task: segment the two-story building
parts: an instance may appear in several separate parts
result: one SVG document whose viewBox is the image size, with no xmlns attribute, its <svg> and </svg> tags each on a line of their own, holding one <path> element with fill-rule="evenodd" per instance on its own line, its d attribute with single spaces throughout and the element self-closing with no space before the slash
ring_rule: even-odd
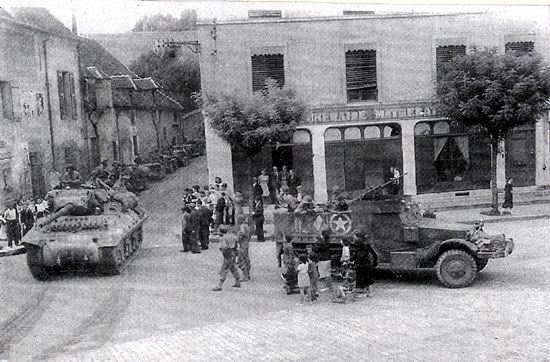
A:
<svg viewBox="0 0 550 362">
<path fill-rule="evenodd" d="M 307 191 L 319 202 L 325 202 L 335 185 L 346 191 L 362 190 L 383 183 L 390 167 L 397 167 L 403 175 L 403 192 L 423 201 L 443 196 L 460 198 L 465 204 L 490 193 L 490 150 L 488 142 L 480 135 L 456 127 L 437 113 L 434 103 L 438 66 L 458 55 L 468 53 L 474 47 L 497 47 L 500 51 L 537 52 L 547 58 L 550 53 L 544 33 L 528 24 L 500 20 L 490 14 L 465 13 L 455 14 L 410 14 L 346 16 L 325 18 L 261 18 L 233 21 L 204 22 L 199 24 L 198 37 L 201 47 L 201 75 L 203 92 L 208 95 L 218 92 L 245 95 L 263 89 L 267 78 L 274 79 L 278 84 L 292 87 L 308 107 L 307 115 L 289 142 L 267 146 L 254 161 L 254 174 L 259 174 L 260 169 L 285 166 L 295 170 Z M 517 186 L 530 187 L 550 185 L 548 121 L 547 116 L 532 127 L 524 127 L 511 133 L 506 142 L 506 152 L 498 160 L 498 186 L 503 188 L 505 178 L 513 176 Z M 241 152 L 225 143 L 209 125 L 207 117 L 205 121 L 209 175 L 211 181 L 218 175 L 236 190 L 248 190 L 251 180 L 246 179 L 246 169 Z"/>
<path fill-rule="evenodd" d="M 17 8 L 10 14 L 4 11 L 0 16 L 0 86 L 1 92 L 0 125 L 0 204 L 7 200 L 23 195 L 41 197 L 50 189 L 50 181 L 54 183 L 69 162 L 79 168 L 86 152 L 82 136 L 82 121 L 79 88 L 76 84 L 79 78 L 78 57 L 78 39 L 45 9 L 35 8 Z"/>
</svg>

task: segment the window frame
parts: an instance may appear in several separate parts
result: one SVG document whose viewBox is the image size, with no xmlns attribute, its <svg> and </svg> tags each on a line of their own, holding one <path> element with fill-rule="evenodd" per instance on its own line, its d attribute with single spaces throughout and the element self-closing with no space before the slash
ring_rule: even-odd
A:
<svg viewBox="0 0 550 362">
<path fill-rule="evenodd" d="M 345 93 L 344 98 L 346 103 L 374 102 L 378 102 L 380 94 L 379 84 L 380 74 L 379 70 L 378 53 L 377 47 L 375 46 L 364 44 L 366 45 L 345 46 L 343 54 L 344 74 L 344 89 Z M 355 52 L 374 52 L 374 61 L 375 83 L 375 87 L 362 87 L 365 88 L 372 88 L 375 94 L 373 98 L 360 99 L 356 98 L 350 99 L 350 90 L 348 86 L 348 53 L 352 53 Z M 360 89 L 352 89 L 352 91 L 358 90 Z"/>
<path fill-rule="evenodd" d="M 265 88 L 265 80 L 268 78 L 274 79 L 282 89 L 287 82 L 286 75 L 287 77 L 286 70 L 287 67 L 286 62 L 286 57 L 283 51 L 279 49 L 275 49 L 271 51 L 265 51 L 251 52 L 249 59 L 251 80 L 250 79 L 251 89 L 253 93 L 264 90 Z M 282 66 L 282 83 L 277 79 L 267 76 L 263 78 L 264 86 L 260 88 L 254 85 L 259 82 L 255 82 L 255 72 L 254 59 L 261 57 L 276 57 L 281 56 L 280 63 Z"/>
<path fill-rule="evenodd" d="M 60 119 L 64 120 L 69 119 L 78 120 L 78 106 L 76 94 L 76 88 L 74 76 L 73 72 L 65 71 L 57 71 L 57 82 L 59 103 Z"/>
</svg>

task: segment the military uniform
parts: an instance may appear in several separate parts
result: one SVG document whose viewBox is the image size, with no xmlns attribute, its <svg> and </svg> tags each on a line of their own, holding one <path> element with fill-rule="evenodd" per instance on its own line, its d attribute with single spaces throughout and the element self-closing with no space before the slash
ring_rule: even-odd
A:
<svg viewBox="0 0 550 362">
<path fill-rule="evenodd" d="M 204 250 L 208 249 L 209 245 L 209 235 L 210 231 L 209 228 L 212 212 L 206 205 L 202 205 L 199 210 L 200 215 L 199 226 L 199 238 L 201 249 Z"/>
<path fill-rule="evenodd" d="M 227 233 L 225 226 L 220 228 L 220 230 L 223 234 L 220 241 L 221 245 L 220 246 L 224 260 L 219 274 L 220 278 L 219 282 L 217 286 L 213 288 L 213 291 L 220 291 L 229 271 L 232 273 L 235 279 L 235 283 L 232 287 L 240 287 L 240 276 L 235 263 L 237 244 L 237 236 L 233 232 Z"/>
<path fill-rule="evenodd" d="M 243 273 L 243 281 L 247 281 L 250 280 L 250 271 L 251 267 L 249 255 L 250 231 L 249 226 L 244 222 L 239 225 L 238 239 L 239 251 L 238 257 L 239 261 L 239 267 Z"/>
<path fill-rule="evenodd" d="M 183 248 L 182 252 L 186 252 L 190 251 L 190 241 L 191 237 L 190 222 L 190 215 L 188 211 L 187 210 L 183 212 L 182 219 L 182 242 Z"/>
<path fill-rule="evenodd" d="M 199 244 L 200 216 L 199 210 L 193 208 L 190 214 L 189 225 L 191 231 L 190 238 L 189 243 L 190 241 L 190 246 L 192 253 L 200 253 Z"/>
</svg>

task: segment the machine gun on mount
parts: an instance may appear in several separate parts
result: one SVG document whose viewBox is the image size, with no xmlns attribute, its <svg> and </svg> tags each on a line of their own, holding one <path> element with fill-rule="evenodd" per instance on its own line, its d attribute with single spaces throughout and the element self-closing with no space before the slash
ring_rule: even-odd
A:
<svg viewBox="0 0 550 362">
<path fill-rule="evenodd" d="M 360 200 L 358 199 L 365 200 L 377 200 L 381 199 L 388 198 L 388 196 L 397 196 L 399 193 L 399 191 L 393 195 L 389 193 L 388 194 L 380 193 L 383 190 L 389 186 L 396 185 L 398 188 L 401 182 L 401 180 L 409 173 L 404 173 L 404 174 L 378 185 L 369 187 L 362 195 L 358 198 L 353 199 L 353 201 Z"/>
</svg>

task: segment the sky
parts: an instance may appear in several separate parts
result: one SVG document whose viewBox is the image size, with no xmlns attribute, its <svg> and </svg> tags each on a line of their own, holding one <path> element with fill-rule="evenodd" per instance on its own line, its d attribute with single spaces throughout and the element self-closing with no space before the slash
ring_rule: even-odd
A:
<svg viewBox="0 0 550 362">
<path fill-rule="evenodd" d="M 373 4 L 360 3 L 366 0 L 342 0 L 350 3 L 327 2 L 319 3 L 310 1 L 298 3 L 289 2 L 217 1 L 198 1 L 106 0 L 0 0 L 0 6 L 7 8 L 19 6 L 36 6 L 45 7 L 68 27 L 71 27 L 73 11 L 75 15 L 79 34 L 108 33 L 128 32 L 136 22 L 145 15 L 151 15 L 159 13 L 171 14 L 177 18 L 184 9 L 196 9 L 199 20 L 209 20 L 215 18 L 219 20 L 238 19 L 246 18 L 248 9 L 272 9 L 283 10 L 283 16 L 322 16 L 341 15 L 343 10 L 373 10 L 377 13 L 392 12 L 438 12 L 461 11 L 494 11 L 505 17 L 527 19 L 546 25 L 550 18 L 550 12 L 549 1 L 530 0 L 514 3 L 529 4 L 538 4 L 538 6 L 516 5 L 476 5 L 474 0 L 461 0 L 462 4 L 469 5 L 449 5 L 449 1 L 442 0 L 438 1 L 440 5 L 408 5 L 404 0 L 386 0 L 392 2 L 383 4 Z M 509 0 L 483 0 L 485 4 L 514 4 Z M 417 3 L 423 0 L 412 0 Z"/>
</svg>

